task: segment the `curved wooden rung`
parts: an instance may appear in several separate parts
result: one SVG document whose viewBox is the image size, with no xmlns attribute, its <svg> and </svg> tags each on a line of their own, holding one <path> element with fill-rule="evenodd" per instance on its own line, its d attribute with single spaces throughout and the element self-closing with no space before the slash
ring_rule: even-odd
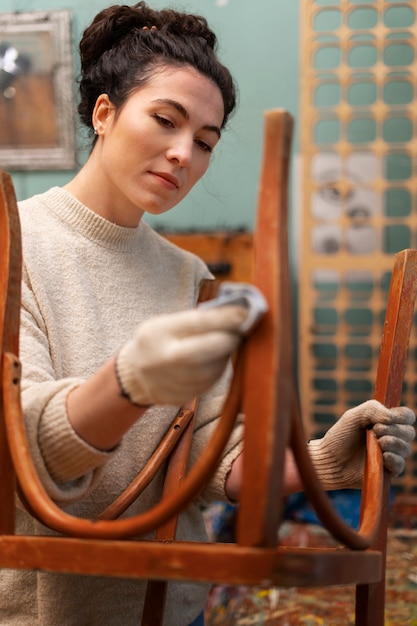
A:
<svg viewBox="0 0 417 626">
<path fill-rule="evenodd" d="M 365 550 L 372 545 L 377 535 L 380 525 L 383 489 L 381 453 L 374 456 L 374 462 L 378 465 L 377 473 L 372 474 L 375 481 L 374 490 L 368 493 L 366 513 L 366 525 L 357 531 L 350 526 L 340 517 L 322 486 L 307 450 L 305 434 L 301 424 L 301 419 L 298 408 L 294 408 L 291 446 L 307 498 L 314 509 L 324 528 L 330 532 L 333 537 L 348 547 L 355 550 Z"/>
<path fill-rule="evenodd" d="M 405 369 L 409 339 L 413 321 L 417 288 L 417 250 L 407 249 L 396 254 L 392 273 L 383 335 L 374 392 L 374 398 L 390 407 L 398 406 L 401 400 L 403 379 Z"/>
<path fill-rule="evenodd" d="M 214 472 L 221 454 L 231 434 L 240 407 L 242 359 L 237 359 L 234 378 L 217 427 L 201 456 L 189 472 L 176 492 L 165 497 L 151 509 L 137 516 L 116 520 L 93 520 L 77 518 L 63 511 L 50 499 L 38 477 L 33 462 L 26 435 L 20 400 L 20 368 L 18 359 L 13 354 L 4 354 L 3 359 L 3 395 L 5 410 L 4 417 L 10 451 L 20 488 L 32 514 L 46 526 L 60 533 L 74 537 L 115 539 L 141 536 L 154 530 L 166 522 L 189 504 L 198 494 Z"/>
<path fill-rule="evenodd" d="M 18 352 L 19 337 L 21 278 L 21 241 L 20 224 L 18 216 L 16 199 L 12 182 L 10 175 L 0 169 L 0 313 L 0 333 L 1 355 L 7 351 Z M 0 532 L 14 532 L 15 518 L 15 476 L 4 426 L 3 413 L 3 405 L 0 401 L 0 499 L 1 503 L 0 512 Z"/>
<path fill-rule="evenodd" d="M 388 496 L 387 478 L 384 474 L 381 449 L 371 431 L 367 431 L 367 455 L 361 505 L 361 518 L 359 530 L 355 530 L 345 523 L 334 509 L 327 495 L 323 490 L 307 452 L 298 406 L 294 406 L 292 443 L 294 454 L 308 498 L 323 525 L 333 536 L 352 549 L 365 549 L 374 543 L 379 533 L 381 514 L 386 508 Z M 376 381 L 374 398 L 389 407 L 399 406 L 401 399 L 403 379 L 407 358 L 409 339 L 413 321 L 417 287 L 417 250 L 405 250 L 396 254 L 392 275 Z"/>
<path fill-rule="evenodd" d="M 2 270 L 0 274 L 0 340 L 2 353 L 7 351 L 16 352 L 18 348 L 20 318 L 19 314 L 21 287 L 21 237 L 20 224 L 17 211 L 16 199 L 12 182 L 10 175 L 0 169 L 0 222 L 1 226 L 0 233 L 0 266 Z"/>
<path fill-rule="evenodd" d="M 141 495 L 144 490 L 150 483 L 166 461 L 173 450 L 187 430 L 189 423 L 193 420 L 195 409 L 191 408 L 188 409 L 184 407 L 180 410 L 153 454 L 144 467 L 128 486 L 97 518 L 100 520 L 112 520 L 116 519 Z"/>
</svg>

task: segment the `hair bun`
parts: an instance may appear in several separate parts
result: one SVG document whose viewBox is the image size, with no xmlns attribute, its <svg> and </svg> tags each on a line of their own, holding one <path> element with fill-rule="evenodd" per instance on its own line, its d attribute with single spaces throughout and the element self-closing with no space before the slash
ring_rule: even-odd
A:
<svg viewBox="0 0 417 626">
<path fill-rule="evenodd" d="M 209 47 L 214 50 L 217 44 L 217 39 L 215 34 L 208 26 L 206 19 L 201 16 L 190 14 L 180 14 L 172 10 L 163 10 L 160 12 L 161 20 L 160 28 L 167 33 L 183 38 L 190 38 L 195 37 L 204 39 Z"/>
<path fill-rule="evenodd" d="M 81 66 L 83 71 L 97 61 L 105 51 L 117 46 L 124 37 L 135 34 L 140 30 L 146 29 L 185 39 L 196 37 L 203 39 L 213 51 L 217 44 L 217 37 L 209 27 L 206 19 L 201 16 L 179 12 L 169 9 L 157 11 L 149 7 L 145 2 L 141 1 L 134 6 L 114 5 L 107 8 L 98 13 L 90 25 L 84 32 L 80 45 Z"/>
</svg>

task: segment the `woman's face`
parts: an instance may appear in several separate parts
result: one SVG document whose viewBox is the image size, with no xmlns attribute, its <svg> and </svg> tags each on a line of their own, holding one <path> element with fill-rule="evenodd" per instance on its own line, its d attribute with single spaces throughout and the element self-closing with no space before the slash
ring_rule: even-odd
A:
<svg viewBox="0 0 417 626">
<path fill-rule="evenodd" d="M 220 137 L 220 128 L 225 114 L 221 92 L 215 83 L 192 68 L 168 68 L 157 72 L 144 87 L 136 90 L 117 113 L 106 95 L 100 96 L 95 107 L 93 122 L 99 136 L 92 154 L 95 175 L 94 186 L 97 201 L 96 208 L 103 216 L 121 225 L 135 226 L 144 212 L 156 215 L 166 212 L 182 200 L 207 170 L 212 152 Z"/>
</svg>

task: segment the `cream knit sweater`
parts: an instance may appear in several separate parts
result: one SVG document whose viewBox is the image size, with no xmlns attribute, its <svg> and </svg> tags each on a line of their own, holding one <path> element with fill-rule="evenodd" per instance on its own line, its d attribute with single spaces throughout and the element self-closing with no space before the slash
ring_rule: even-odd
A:
<svg viewBox="0 0 417 626">
<path fill-rule="evenodd" d="M 117 226 L 98 216 L 61 188 L 54 188 L 19 204 L 24 258 L 20 354 L 23 368 L 22 399 L 29 440 L 37 470 L 48 493 L 65 510 L 77 516 L 93 518 L 115 499 L 144 465 L 175 415 L 176 407 L 156 407 L 147 411 L 114 451 L 104 452 L 93 448 L 77 436 L 66 417 L 66 396 L 72 388 L 90 376 L 129 339 L 138 323 L 154 315 L 190 308 L 195 305 L 200 281 L 210 276 L 206 266 L 196 257 L 177 248 L 158 235 L 143 221 L 134 229 Z M 146 582 L 142 581 L 6 570 L 0 571 L 0 624 L 26 626 L 106 626 L 139 624 Z M 180 516 L 177 536 L 181 539 L 207 541 L 199 504 L 212 499 L 224 499 L 224 479 L 241 448 L 241 433 L 238 425 L 214 477 L 199 500 Z M 164 626 L 187 626 L 203 608 L 207 591 L 204 585 L 170 584 Z M 224 379 L 201 400 L 193 442 L 191 460 L 195 459 L 208 442 L 221 407 L 226 385 Z M 158 476 L 126 513 L 126 517 L 147 509 L 160 498 L 162 476 Z M 18 532 L 33 534 L 51 533 L 22 510 L 17 509 Z"/>
</svg>

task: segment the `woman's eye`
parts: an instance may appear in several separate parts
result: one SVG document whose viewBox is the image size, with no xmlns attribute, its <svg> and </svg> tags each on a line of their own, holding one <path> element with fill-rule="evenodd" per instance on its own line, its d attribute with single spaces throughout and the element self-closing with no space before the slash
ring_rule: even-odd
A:
<svg viewBox="0 0 417 626">
<path fill-rule="evenodd" d="M 212 146 L 205 142 L 201 140 L 196 140 L 196 143 L 203 151 L 211 153 L 213 150 Z"/>
<path fill-rule="evenodd" d="M 171 128 L 174 126 L 173 123 L 169 119 L 159 115 L 160 114 L 154 114 L 154 117 L 159 124 L 164 127 Z"/>
</svg>

